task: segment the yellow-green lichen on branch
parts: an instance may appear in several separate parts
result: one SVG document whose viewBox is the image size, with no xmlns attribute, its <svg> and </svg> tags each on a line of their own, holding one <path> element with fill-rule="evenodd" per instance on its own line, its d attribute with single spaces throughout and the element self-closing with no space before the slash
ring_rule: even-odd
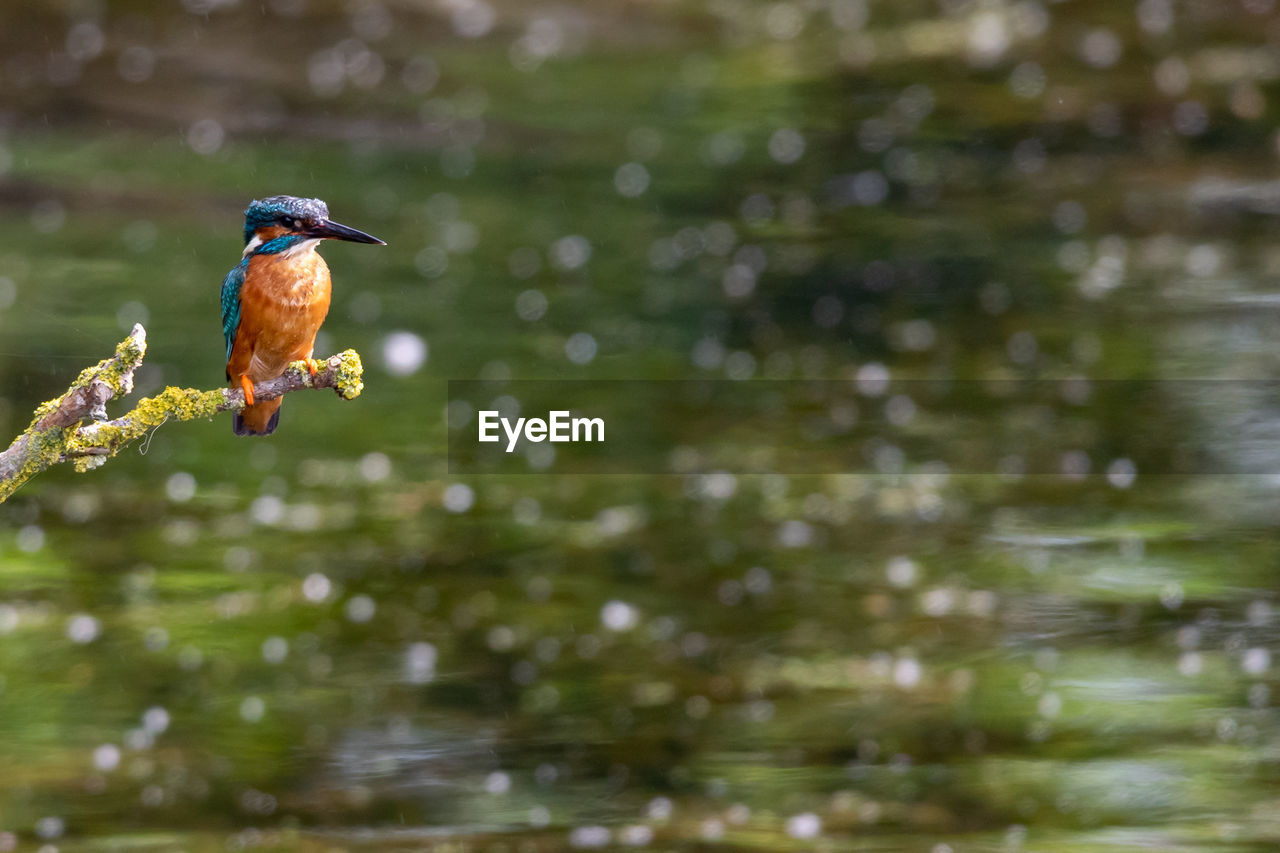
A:
<svg viewBox="0 0 1280 853">
<path fill-rule="evenodd" d="M 95 366 L 84 369 L 70 387 L 69 391 L 88 386 L 95 379 L 104 382 L 117 395 L 127 393 L 132 390 L 132 373 L 142 360 L 146 350 L 145 338 L 140 343 L 131 336 L 118 345 L 114 356 L 103 360 Z"/>
<path fill-rule="evenodd" d="M 356 351 L 349 349 L 330 357 L 324 362 L 325 370 L 314 375 L 310 373 L 307 362 L 303 360 L 291 362 L 288 367 L 288 371 L 293 372 L 305 387 L 314 388 L 323 388 L 332 387 L 342 399 L 350 400 L 358 397 L 363 390 L 363 371 L 361 359 Z M 331 374 L 333 380 L 328 382 L 326 377 Z"/>
<path fill-rule="evenodd" d="M 76 471 L 84 472 L 102 465 L 106 460 L 170 419 L 182 421 L 214 417 L 218 412 L 244 409 L 244 394 L 237 388 L 206 391 L 168 386 L 157 394 L 140 400 L 131 412 L 112 420 L 106 420 L 104 403 L 132 391 L 133 374 L 146 352 L 145 330 L 137 324 L 128 338 L 117 346 L 114 356 L 82 372 L 64 395 L 39 405 L 29 428 L 0 454 L 0 503 L 31 477 L 57 462 L 72 461 Z M 302 388 L 332 388 L 344 399 L 355 399 L 363 389 L 361 359 L 354 350 L 347 350 L 324 361 L 324 369 L 312 376 L 305 362 L 294 362 L 283 376 L 254 385 L 255 397 L 273 399 Z"/>
<path fill-rule="evenodd" d="M 362 371 L 362 364 L 359 354 L 355 351 L 349 349 L 335 356 L 339 362 L 334 371 L 336 383 L 335 387 L 338 393 L 343 399 L 350 400 L 359 396 L 363 390 Z"/>
<path fill-rule="evenodd" d="M 40 422 L 57 410 L 63 399 L 61 396 L 44 402 L 38 405 L 34 412 L 32 420 L 27 429 L 32 430 L 36 428 Z"/>
<path fill-rule="evenodd" d="M 221 390 L 201 391 L 170 386 L 156 395 L 140 400 L 132 411 L 121 418 L 111 421 L 91 423 L 76 429 L 65 441 L 65 454 L 73 457 L 76 470 L 82 472 L 100 466 L 106 457 L 116 455 L 120 449 L 172 418 L 182 421 L 211 417 L 228 407 L 227 394 Z"/>
<path fill-rule="evenodd" d="M 87 369 L 80 374 L 76 382 L 86 384 L 95 378 L 106 383 L 117 396 L 132 391 L 133 371 L 142 361 L 146 352 L 146 344 L 145 333 L 139 334 L 142 327 L 135 324 L 134 332 L 117 346 L 114 356 L 104 360 L 96 367 Z"/>
<path fill-rule="evenodd" d="M 67 431 L 59 426 L 43 430 L 30 431 L 17 439 L 11 446 L 11 450 L 21 445 L 23 452 L 19 460 L 19 464 L 0 478 L 0 502 L 4 501 L 21 485 L 36 474 L 62 459 L 65 445 L 64 433 Z M 43 415 L 37 414 L 37 419 Z"/>
</svg>

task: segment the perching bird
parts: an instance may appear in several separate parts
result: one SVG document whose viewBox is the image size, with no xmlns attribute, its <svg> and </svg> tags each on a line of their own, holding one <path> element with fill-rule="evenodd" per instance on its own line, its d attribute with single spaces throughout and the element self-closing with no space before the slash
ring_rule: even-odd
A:
<svg viewBox="0 0 1280 853">
<path fill-rule="evenodd" d="M 243 260 L 225 277 L 221 292 L 222 321 L 227 350 L 226 378 L 243 389 L 247 406 L 233 416 L 233 428 L 236 435 L 269 435 L 277 428 L 281 398 L 254 403 L 253 385 L 282 375 L 290 362 L 305 359 L 313 376 L 318 368 L 312 357 L 315 337 L 329 309 L 331 292 L 330 272 L 315 247 L 325 238 L 384 245 L 381 239 L 329 220 L 328 206 L 319 199 L 276 196 L 252 201 L 245 212 Z"/>
</svg>

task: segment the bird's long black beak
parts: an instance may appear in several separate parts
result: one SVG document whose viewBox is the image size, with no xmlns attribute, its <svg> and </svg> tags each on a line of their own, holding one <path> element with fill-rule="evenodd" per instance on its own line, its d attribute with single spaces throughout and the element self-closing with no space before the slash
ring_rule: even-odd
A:
<svg viewBox="0 0 1280 853">
<path fill-rule="evenodd" d="M 360 243 L 386 245 L 385 242 L 373 236 L 353 228 L 328 220 L 323 220 L 308 229 L 307 233 L 312 237 L 335 239 Z"/>
</svg>

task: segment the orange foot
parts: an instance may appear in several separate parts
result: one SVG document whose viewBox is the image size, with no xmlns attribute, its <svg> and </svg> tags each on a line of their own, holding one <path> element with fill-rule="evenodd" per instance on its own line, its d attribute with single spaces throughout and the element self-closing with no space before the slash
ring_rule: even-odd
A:
<svg viewBox="0 0 1280 853">
<path fill-rule="evenodd" d="M 240 379 L 240 383 L 243 390 L 246 406 L 250 406 L 254 405 L 253 384 L 246 375 L 241 375 Z"/>
<path fill-rule="evenodd" d="M 319 367 L 319 361 L 309 357 L 304 360 L 310 375 L 314 377 L 318 373 Z"/>
</svg>

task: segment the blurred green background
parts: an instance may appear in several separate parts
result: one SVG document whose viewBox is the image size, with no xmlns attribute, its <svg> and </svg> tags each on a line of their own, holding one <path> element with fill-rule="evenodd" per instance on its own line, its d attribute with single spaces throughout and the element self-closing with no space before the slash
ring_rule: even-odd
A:
<svg viewBox="0 0 1280 853">
<path fill-rule="evenodd" d="M 381 236 L 389 247 L 326 245 L 336 295 L 317 352 L 356 348 L 367 363 L 365 394 L 350 404 L 322 394 L 291 394 L 272 439 L 235 439 L 228 419 L 165 426 L 97 472 L 46 471 L 0 509 L 0 850 L 343 850 L 556 851 L 564 849 L 958 851 L 1271 850 L 1280 842 L 1280 719 L 1274 706 L 1280 407 L 1243 385 L 1277 375 L 1280 182 L 1276 181 L 1280 16 L 1271 0 L 780 0 L 440 0 L 70 0 L 0 5 L 0 428 L 9 436 L 140 320 L 151 343 L 136 391 L 223 383 L 218 286 L 241 252 L 241 214 L 249 199 L 283 192 L 326 199 L 336 220 Z M 701 379 L 776 383 L 784 412 L 805 411 L 807 431 L 781 439 L 766 420 L 743 422 L 730 438 L 765 473 L 450 475 L 446 380 L 480 380 L 499 399 L 514 380 Z M 989 433 L 1062 435 L 1054 471 L 1032 473 L 1018 439 L 984 474 L 910 451 L 976 422 Z M 1060 383 L 1059 395 L 1031 406 L 952 393 L 946 405 L 916 406 L 909 381 Z M 1178 476 L 1127 453 L 1149 436 L 1202 455 L 1198 476 Z M 1080 407 L 1105 379 L 1143 380 L 1146 394 Z"/>
</svg>

